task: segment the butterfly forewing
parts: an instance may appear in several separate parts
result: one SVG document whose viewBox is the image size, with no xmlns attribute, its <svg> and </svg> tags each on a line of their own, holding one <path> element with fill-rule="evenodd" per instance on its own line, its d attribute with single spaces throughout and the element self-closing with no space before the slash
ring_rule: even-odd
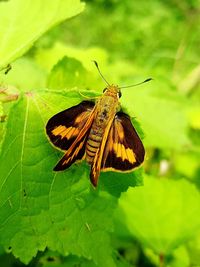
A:
<svg viewBox="0 0 200 267">
<path fill-rule="evenodd" d="M 104 171 L 113 170 L 122 171 L 130 171 L 141 164 L 144 159 L 145 151 L 142 143 L 138 135 L 131 122 L 130 117 L 126 114 L 122 112 L 118 112 L 116 115 L 111 127 L 106 143 L 102 160 L 101 165 L 101 169 Z"/>
<path fill-rule="evenodd" d="M 65 154 L 61 160 L 57 164 L 54 168 L 54 171 L 60 171 L 65 169 L 71 166 L 75 161 L 83 159 L 85 152 L 85 147 L 87 140 L 90 128 L 92 124 L 94 117 L 95 113 L 94 104 L 92 101 L 82 101 L 79 105 L 72 107 L 57 114 L 51 118 L 48 122 L 46 127 L 46 131 L 52 143 L 56 146 L 63 150 L 67 150 Z"/>
<path fill-rule="evenodd" d="M 46 126 L 46 131 L 49 138 L 54 145 L 59 148 L 63 150 L 68 150 L 72 144 L 73 144 L 80 132 L 80 131 L 83 127 L 89 118 L 93 109 L 95 104 L 91 101 L 84 101 L 79 104 L 63 111 L 53 116 L 48 122 Z"/>
</svg>

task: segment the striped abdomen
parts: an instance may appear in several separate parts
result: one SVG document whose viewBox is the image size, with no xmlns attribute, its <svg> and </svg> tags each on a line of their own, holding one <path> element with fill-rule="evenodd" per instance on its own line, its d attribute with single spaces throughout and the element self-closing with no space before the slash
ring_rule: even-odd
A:
<svg viewBox="0 0 200 267">
<path fill-rule="evenodd" d="M 90 132 L 86 146 L 86 159 L 89 164 L 91 164 L 92 163 L 98 148 L 99 148 L 103 135 L 104 130 L 102 128 L 98 127 L 95 125 L 94 124 Z"/>
</svg>

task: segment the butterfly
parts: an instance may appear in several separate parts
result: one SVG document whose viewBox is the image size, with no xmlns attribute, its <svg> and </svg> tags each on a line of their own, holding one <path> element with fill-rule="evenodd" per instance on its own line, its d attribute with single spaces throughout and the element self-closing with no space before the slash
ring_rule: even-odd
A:
<svg viewBox="0 0 200 267">
<path fill-rule="evenodd" d="M 95 188 L 98 183 L 98 179 L 101 171 L 110 171 L 129 172 L 140 165 L 144 161 L 145 151 L 143 144 L 133 125 L 129 116 L 121 111 L 120 108 L 119 98 L 121 97 L 121 88 L 115 85 L 108 83 L 100 72 L 98 65 L 95 60 L 95 64 L 100 74 L 108 85 L 104 90 L 102 95 L 96 102 L 84 100 L 77 105 L 60 112 L 49 119 L 46 126 L 46 132 L 52 144 L 65 152 L 64 156 L 60 160 L 54 168 L 54 171 L 62 171 L 68 168 L 74 163 L 81 160 L 85 159 L 90 166 L 91 164 L 90 177 L 91 182 Z M 143 82 L 143 83 L 152 79 L 150 78 Z"/>
</svg>

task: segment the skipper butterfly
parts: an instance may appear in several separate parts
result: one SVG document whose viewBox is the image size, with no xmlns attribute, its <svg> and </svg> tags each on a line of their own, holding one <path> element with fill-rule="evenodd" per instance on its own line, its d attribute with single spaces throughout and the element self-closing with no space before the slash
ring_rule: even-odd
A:
<svg viewBox="0 0 200 267">
<path fill-rule="evenodd" d="M 132 124 L 129 116 L 121 111 L 120 108 L 119 98 L 121 97 L 121 93 L 120 89 L 125 87 L 119 87 L 108 83 L 100 72 L 97 62 L 95 60 L 94 62 L 101 76 L 107 84 L 108 86 L 104 89 L 103 94 L 95 103 L 92 101 L 83 101 L 79 104 L 63 111 L 55 115 L 47 121 L 46 130 L 47 134 L 51 142 L 57 147 L 65 152 L 64 155 L 54 168 L 54 171 L 61 171 L 67 169 L 76 161 L 85 159 L 91 167 L 90 176 L 91 183 L 96 187 L 98 182 L 100 171 L 110 171 L 129 172 L 140 165 L 144 161 L 145 151 L 144 147 L 135 129 Z M 141 83 L 143 83 L 152 79 L 150 78 Z"/>
</svg>

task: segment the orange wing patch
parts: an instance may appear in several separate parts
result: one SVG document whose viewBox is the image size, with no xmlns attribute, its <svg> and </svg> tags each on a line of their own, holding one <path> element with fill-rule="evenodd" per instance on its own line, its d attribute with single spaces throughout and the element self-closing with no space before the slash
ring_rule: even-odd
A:
<svg viewBox="0 0 200 267">
<path fill-rule="evenodd" d="M 128 160 L 132 163 L 136 162 L 136 158 L 134 152 L 129 148 L 125 148 L 125 146 L 123 144 L 119 143 L 113 143 L 113 148 L 110 144 L 109 147 L 109 151 L 107 152 L 111 151 L 109 152 L 114 152 L 116 156 L 117 157 L 118 157 L 122 159 L 122 161 Z"/>
<path fill-rule="evenodd" d="M 59 136 L 62 138 L 60 139 L 67 138 L 68 140 L 73 136 L 77 136 L 79 132 L 79 129 L 75 127 L 72 127 L 72 126 L 68 128 L 62 125 L 59 126 L 52 130 L 52 134 L 55 136 Z"/>
</svg>

